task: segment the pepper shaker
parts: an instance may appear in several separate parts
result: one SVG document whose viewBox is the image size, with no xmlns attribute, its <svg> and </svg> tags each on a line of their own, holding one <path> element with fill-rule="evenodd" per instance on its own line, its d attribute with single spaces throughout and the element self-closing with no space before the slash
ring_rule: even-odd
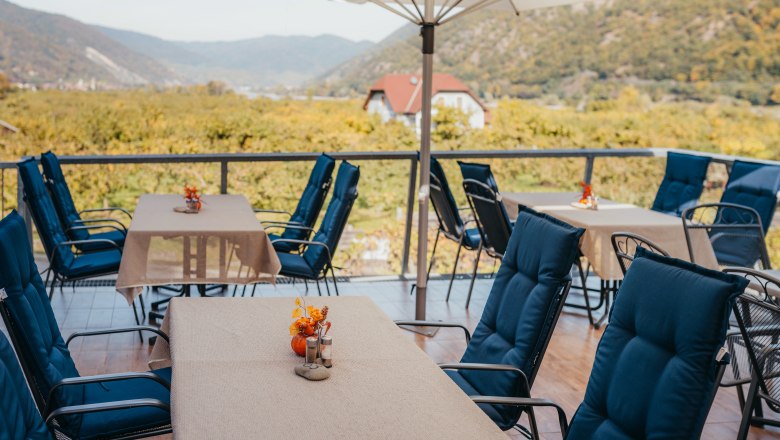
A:
<svg viewBox="0 0 780 440">
<path fill-rule="evenodd" d="M 329 336 L 323 336 L 321 339 L 321 357 L 323 366 L 328 368 L 332 367 L 332 338 Z"/>
<path fill-rule="evenodd" d="M 311 364 L 316 363 L 317 357 L 317 351 L 318 339 L 315 337 L 308 337 L 306 340 L 306 353 L 305 360 L 307 364 Z"/>
</svg>

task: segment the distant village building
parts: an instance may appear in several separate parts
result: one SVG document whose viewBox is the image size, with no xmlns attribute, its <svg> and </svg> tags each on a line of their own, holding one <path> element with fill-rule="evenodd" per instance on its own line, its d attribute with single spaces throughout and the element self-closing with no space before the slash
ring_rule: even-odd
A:
<svg viewBox="0 0 780 440">
<path fill-rule="evenodd" d="M 0 134 L 14 134 L 19 132 L 18 128 L 2 120 L 0 120 Z"/>
<path fill-rule="evenodd" d="M 372 86 L 366 99 L 363 108 L 370 113 L 379 115 L 384 122 L 395 119 L 415 128 L 420 134 L 422 99 L 422 83 L 419 76 L 408 74 L 395 74 L 382 77 Z M 488 109 L 475 93 L 464 84 L 453 76 L 448 74 L 434 74 L 432 88 L 432 101 L 434 106 L 441 105 L 458 108 L 469 116 L 469 125 L 473 128 L 483 128 L 489 117 Z"/>
</svg>

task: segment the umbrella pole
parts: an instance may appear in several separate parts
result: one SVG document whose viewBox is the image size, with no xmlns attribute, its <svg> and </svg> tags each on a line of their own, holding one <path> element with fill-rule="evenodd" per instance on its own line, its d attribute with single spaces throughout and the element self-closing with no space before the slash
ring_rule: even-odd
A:
<svg viewBox="0 0 780 440">
<path fill-rule="evenodd" d="M 419 201 L 417 277 L 415 320 L 426 320 L 427 280 L 427 254 L 428 210 L 430 171 L 431 116 L 432 81 L 433 69 L 434 37 L 434 24 L 424 23 L 421 32 L 423 41 L 422 46 L 423 65 L 422 86 L 422 101 L 420 159 L 420 177 L 418 203 Z"/>
</svg>

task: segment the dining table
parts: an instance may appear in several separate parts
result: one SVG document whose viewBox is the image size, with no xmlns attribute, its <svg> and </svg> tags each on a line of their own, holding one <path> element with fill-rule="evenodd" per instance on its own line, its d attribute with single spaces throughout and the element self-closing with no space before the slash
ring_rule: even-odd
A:
<svg viewBox="0 0 780 440">
<path fill-rule="evenodd" d="M 329 308 L 327 318 L 332 324 L 328 333 L 332 340 L 332 365 L 329 378 L 322 381 L 310 381 L 294 374 L 294 367 L 305 362 L 292 351 L 289 331 L 296 299 L 289 297 L 173 298 L 161 328 L 169 334 L 170 344 L 158 339 L 151 354 L 149 365 L 153 368 L 172 367 L 171 412 L 174 439 L 244 438 L 267 439 L 298 438 L 347 439 L 507 439 L 497 425 L 367 296 L 333 297 L 303 298 L 306 305 Z"/>
<path fill-rule="evenodd" d="M 274 282 L 281 267 L 280 261 L 264 229 L 257 219 L 247 199 L 242 195 L 202 195 L 202 208 L 196 213 L 184 212 L 184 197 L 177 195 L 144 194 L 140 198 L 127 232 L 115 288 L 132 304 L 146 286 L 162 286 L 181 285 L 185 291 L 192 285 L 252 284 L 265 281 Z"/>
</svg>

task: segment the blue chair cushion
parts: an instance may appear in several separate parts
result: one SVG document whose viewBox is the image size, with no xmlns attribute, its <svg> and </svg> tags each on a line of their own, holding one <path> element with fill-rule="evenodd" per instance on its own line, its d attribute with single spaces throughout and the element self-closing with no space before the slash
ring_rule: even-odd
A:
<svg viewBox="0 0 780 440">
<path fill-rule="evenodd" d="M 481 240 L 480 234 L 478 228 L 472 228 L 465 231 L 464 240 L 464 244 L 467 248 L 474 249 L 478 248 Z"/>
<path fill-rule="evenodd" d="M 753 208 L 759 213 L 765 233 L 771 224 L 777 202 L 777 193 L 780 188 L 780 167 L 736 160 L 733 164 L 727 185 L 721 198 L 721 202 L 737 204 Z M 739 215 L 729 211 L 724 211 L 724 221 L 737 223 L 739 218 L 729 218 Z"/>
<path fill-rule="evenodd" d="M 0 273 L 0 287 L 5 289 L 7 297 L 5 304 L 15 326 L 7 329 L 15 334 L 22 346 L 19 355 L 31 370 L 38 388 L 43 398 L 47 398 L 51 385 L 63 379 L 79 376 L 78 372 L 58 328 L 43 282 L 36 267 L 27 237 L 24 221 L 15 211 L 0 221 Z M 75 405 L 83 403 L 83 387 L 68 387 L 58 391 L 55 397 L 57 407 L 67 405 Z M 77 418 L 71 416 L 70 423 L 77 423 Z"/>
<path fill-rule="evenodd" d="M 507 249 L 496 277 L 480 320 L 460 362 L 475 363 L 508 364 L 519 368 L 532 380 L 541 360 L 544 347 L 559 313 L 565 287 L 570 280 L 569 272 L 578 254 L 579 242 L 584 230 L 576 228 L 549 216 L 521 206 Z M 464 370 L 459 373 L 465 381 L 481 395 L 496 396 L 522 396 L 528 393 L 517 379 L 515 373 Z M 517 422 L 521 410 L 515 407 L 495 406 L 495 410 L 499 417 L 492 419 L 503 429 L 509 429 Z"/>
<path fill-rule="evenodd" d="M 461 372 L 456 370 L 443 370 L 464 392 L 467 396 L 479 396 L 480 394 L 461 374 Z M 502 420 L 502 415 L 498 412 L 494 406 L 485 404 L 479 404 L 478 406 L 493 420 Z"/>
<path fill-rule="evenodd" d="M 14 353 L 5 335 L 0 332 L 0 411 L 2 415 L 0 419 L 0 438 L 9 439 L 50 440 L 51 436 L 38 412 Z"/>
<path fill-rule="evenodd" d="M 105 250 L 79 255 L 68 268 L 60 272 L 69 278 L 79 278 L 104 275 L 114 273 L 118 271 L 121 258 L 121 253 L 116 250 Z"/>
<path fill-rule="evenodd" d="M 317 278 L 318 272 L 315 272 L 307 263 L 303 256 L 297 254 L 283 253 L 279 253 L 278 255 L 281 265 L 280 274 L 285 276 L 300 277 L 311 279 Z"/>
<path fill-rule="evenodd" d="M 309 227 L 313 227 L 321 210 L 327 190 L 326 185 L 331 178 L 335 165 L 335 160 L 330 156 L 323 153 L 318 158 L 308 180 L 307 184 L 300 198 L 297 206 L 290 219 L 291 222 L 296 222 Z M 286 228 L 280 236 L 289 239 L 306 239 L 307 231 L 299 229 Z M 279 243 L 273 247 L 279 252 L 289 252 L 297 250 L 297 246 Z"/>
<path fill-rule="evenodd" d="M 79 437 L 83 439 L 94 439 L 119 436 L 137 432 L 141 432 L 170 424 L 170 413 L 159 409 L 148 407 L 87 414 L 83 416 Z M 167 388 L 154 381 L 143 379 L 131 379 L 99 384 L 90 384 L 85 386 L 85 402 L 94 403 L 101 403 L 124 400 L 148 398 L 157 399 L 170 405 L 170 394 Z M 151 371 L 171 383 L 171 368 L 167 368 Z"/>
<path fill-rule="evenodd" d="M 680 217 L 684 210 L 695 206 L 702 192 L 708 166 L 711 160 L 709 157 L 669 152 L 667 156 L 666 171 L 652 206 L 652 210 Z"/>
<path fill-rule="evenodd" d="M 51 152 L 46 152 L 41 155 L 41 162 L 51 195 L 53 203 L 62 225 L 68 227 L 81 218 L 72 199 L 72 196 L 62 171 L 58 158 Z M 91 236 L 87 230 L 70 231 L 70 238 L 74 240 L 85 240 Z"/>
<path fill-rule="evenodd" d="M 460 216 L 458 206 L 453 195 L 445 173 L 439 161 L 435 158 L 431 156 L 430 163 L 430 171 L 438 180 L 446 199 L 448 205 L 454 215 L 452 220 L 456 223 L 454 226 L 461 231 L 464 225 L 461 217 Z M 419 158 L 419 152 L 418 154 L 418 160 Z"/>
<path fill-rule="evenodd" d="M 24 196 L 47 254 L 50 258 L 53 255 L 58 243 L 69 241 L 69 237 L 65 233 L 57 213 L 38 167 L 37 162 L 31 158 L 17 164 L 19 174 L 23 184 Z M 53 267 L 58 271 L 69 266 L 73 262 L 74 256 L 69 247 L 64 247 L 58 251 L 52 262 Z"/>
<path fill-rule="evenodd" d="M 273 244 L 275 251 L 283 253 L 288 253 L 293 252 L 298 250 L 299 246 L 296 244 L 285 242 L 278 242 Z M 269 240 L 273 241 L 282 238 L 282 236 L 275 234 L 268 234 Z M 301 239 L 306 238 L 303 236 Z"/>
<path fill-rule="evenodd" d="M 611 312 L 609 324 L 600 341 L 584 399 L 572 420 L 568 439 L 619 438 L 698 439 L 716 389 L 716 355 L 723 345 L 734 300 L 746 287 L 747 282 L 744 278 L 705 269 L 684 261 L 657 255 L 638 247 L 636 255 L 624 279 Z"/>
<path fill-rule="evenodd" d="M 124 245 L 125 239 L 124 233 L 114 230 L 106 232 L 90 234 L 88 239 L 104 239 L 112 241 L 117 244 L 121 249 Z M 79 246 L 79 249 L 86 252 L 92 252 L 98 250 L 104 250 L 112 246 L 99 243 L 88 243 Z"/>
<path fill-rule="evenodd" d="M 360 176 L 359 168 L 344 161 L 340 166 L 334 187 L 333 194 L 319 228 L 311 241 L 325 243 L 327 250 L 321 246 L 308 246 L 303 255 L 307 265 L 311 268 L 313 272 L 318 274 L 323 271 L 328 260 L 328 249 L 331 257 L 335 254 L 335 250 L 347 223 L 350 211 L 358 194 L 357 187 Z"/>
</svg>

